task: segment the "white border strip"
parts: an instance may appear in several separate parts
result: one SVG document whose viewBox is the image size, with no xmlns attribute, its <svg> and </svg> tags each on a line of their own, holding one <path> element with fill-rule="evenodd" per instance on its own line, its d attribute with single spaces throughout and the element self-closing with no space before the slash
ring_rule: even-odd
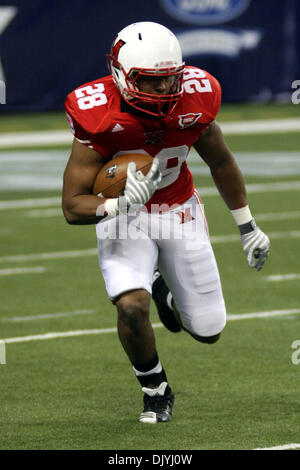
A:
<svg viewBox="0 0 300 470">
<path fill-rule="evenodd" d="M 16 337 L 8 338 L 0 340 L 5 342 L 6 344 L 26 342 L 34 341 L 39 340 L 44 340 L 62 338 L 78 336 L 99 334 L 116 333 L 118 328 L 113 327 L 112 328 L 79 330 L 60 332 L 55 332 L 36 335 L 25 336 L 21 337 Z M 278 310 L 266 312 L 261 312 L 245 314 L 231 314 L 227 315 L 227 320 L 231 321 L 234 320 L 243 320 L 257 318 L 264 318 L 288 315 L 293 314 L 300 314 L 300 309 L 286 309 L 284 310 Z M 159 323 L 152 324 L 152 328 L 159 328 L 163 327 L 163 324 Z"/>
<path fill-rule="evenodd" d="M 290 443 L 292 444 L 288 444 L 276 446 L 264 448 L 258 448 L 252 450 L 285 450 L 300 449 L 300 443 Z"/>
</svg>

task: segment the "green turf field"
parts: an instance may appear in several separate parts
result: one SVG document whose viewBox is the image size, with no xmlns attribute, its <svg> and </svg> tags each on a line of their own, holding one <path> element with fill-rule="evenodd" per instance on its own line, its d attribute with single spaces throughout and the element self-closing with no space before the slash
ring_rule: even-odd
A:
<svg viewBox="0 0 300 470">
<path fill-rule="evenodd" d="M 106 295 L 97 260 L 94 226 L 68 226 L 59 211 L 60 189 L 8 189 L 0 191 L 0 282 L 1 296 L 0 339 L 6 339 L 6 364 L 0 364 L 1 409 L 0 449 L 80 449 L 143 450 L 250 449 L 300 443 L 299 398 L 300 353 L 291 344 L 300 338 L 300 271 L 299 262 L 300 240 L 300 134 L 288 133 L 230 136 L 226 139 L 246 169 L 245 179 L 249 189 L 249 203 L 258 223 L 271 237 L 271 255 L 263 270 L 258 273 L 248 269 L 239 240 L 236 226 L 220 197 L 207 191 L 213 184 L 202 163 L 192 158 L 190 166 L 195 174 L 195 184 L 204 203 L 213 244 L 220 271 L 229 319 L 220 341 L 213 345 L 200 344 L 185 333 L 174 334 L 161 327 L 153 305 L 151 316 L 155 329 L 158 351 L 176 396 L 173 421 L 162 425 L 142 425 L 137 419 L 142 407 L 142 394 L 115 331 L 104 331 L 116 327 L 116 313 Z M 253 119 L 297 117 L 297 106 L 287 105 L 258 107 L 252 106 L 224 106 L 219 122 Z M 63 113 L 53 113 L 42 115 L 1 117 L 0 132 L 18 131 L 67 128 Z M 61 337 L 36 340 L 36 335 L 62 333 Z M 34 200 L 26 207 L 17 204 L 9 206 L 8 201 Z M 249 169 L 249 157 L 255 168 L 263 170 L 254 175 Z M 50 198 L 44 207 L 38 207 L 36 203 L 42 198 Z M 252 318 L 234 317 L 234 314 L 258 314 Z M 5 150 L 0 150 L 0 167 L 8 162 L 1 159 Z M 33 270 L 29 272 L 16 272 L 16 268 Z M 60 151 L 68 153 L 66 146 L 59 146 Z M 42 166 L 40 171 L 55 171 Z M 73 336 L 66 336 L 67 332 L 75 332 Z M 34 148 L 32 154 L 41 150 Z"/>
</svg>

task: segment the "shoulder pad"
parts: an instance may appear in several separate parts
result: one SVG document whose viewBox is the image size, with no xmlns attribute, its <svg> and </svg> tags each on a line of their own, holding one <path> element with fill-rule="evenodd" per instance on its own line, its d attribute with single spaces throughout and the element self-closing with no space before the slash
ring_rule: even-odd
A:
<svg viewBox="0 0 300 470">
<path fill-rule="evenodd" d="M 206 113 L 211 120 L 215 119 L 220 107 L 221 101 L 221 87 L 217 79 L 206 71 L 195 67 L 189 66 L 184 69 L 183 83 L 184 95 L 189 99 L 190 105 L 195 109 L 200 109 Z"/>
<path fill-rule="evenodd" d="M 98 128 L 108 111 L 108 105 L 112 96 L 118 92 L 114 84 L 113 84 L 111 76 L 108 76 L 97 80 L 83 84 L 71 92 L 67 97 L 65 101 L 65 108 L 67 113 L 74 123 L 74 121 L 85 131 L 91 134 Z"/>
</svg>

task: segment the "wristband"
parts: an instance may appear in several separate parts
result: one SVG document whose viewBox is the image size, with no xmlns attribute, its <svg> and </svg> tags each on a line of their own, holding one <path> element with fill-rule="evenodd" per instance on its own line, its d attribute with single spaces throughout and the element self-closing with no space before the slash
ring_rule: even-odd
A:
<svg viewBox="0 0 300 470">
<path fill-rule="evenodd" d="M 257 228 L 256 224 L 248 206 L 249 205 L 247 205 L 243 207 L 235 210 L 231 210 L 231 212 L 239 228 L 241 236 L 242 235 L 244 235 L 253 231 Z"/>
<path fill-rule="evenodd" d="M 248 206 L 248 205 L 238 209 L 232 210 L 231 211 L 231 212 L 238 226 L 246 224 L 250 222 L 253 218 L 253 217 Z"/>
<path fill-rule="evenodd" d="M 113 217 L 119 214 L 119 202 L 118 198 L 109 198 L 105 200 L 103 205 L 104 207 L 104 211 L 108 214 L 106 215 L 111 216 Z"/>
</svg>

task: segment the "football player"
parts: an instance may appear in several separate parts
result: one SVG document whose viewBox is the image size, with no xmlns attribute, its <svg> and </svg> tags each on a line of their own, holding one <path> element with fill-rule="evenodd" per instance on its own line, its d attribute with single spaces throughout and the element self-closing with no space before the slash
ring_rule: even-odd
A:
<svg viewBox="0 0 300 470">
<path fill-rule="evenodd" d="M 248 205 L 243 177 L 215 119 L 221 103 L 221 89 L 217 80 L 206 71 L 184 64 L 178 39 L 166 27 L 152 22 L 139 22 L 127 26 L 115 37 L 108 59 L 110 75 L 80 86 L 67 96 L 65 104 L 67 116 L 74 135 L 72 151 L 64 174 L 63 197 L 63 212 L 69 224 L 96 224 L 100 265 L 109 297 L 117 309 L 119 338 L 144 393 L 144 408 L 138 420 L 144 423 L 166 422 L 171 420 L 174 396 L 157 352 L 153 330 L 149 318 L 151 294 L 157 306 L 159 318 L 167 328 L 175 333 L 184 330 L 201 343 L 213 343 L 218 340 L 226 322 L 226 312 L 218 270 L 211 244 L 203 208 L 186 161 L 192 145 L 208 166 L 219 192 L 232 214 L 239 228 L 242 245 L 249 267 L 261 270 L 269 252 L 269 239 L 256 225 Z M 92 189 L 97 174 L 106 161 L 125 153 L 143 153 L 153 156 L 153 165 L 146 177 L 136 171 L 135 162 L 128 165 L 126 187 L 122 196 L 108 199 L 93 194 Z"/>
</svg>

